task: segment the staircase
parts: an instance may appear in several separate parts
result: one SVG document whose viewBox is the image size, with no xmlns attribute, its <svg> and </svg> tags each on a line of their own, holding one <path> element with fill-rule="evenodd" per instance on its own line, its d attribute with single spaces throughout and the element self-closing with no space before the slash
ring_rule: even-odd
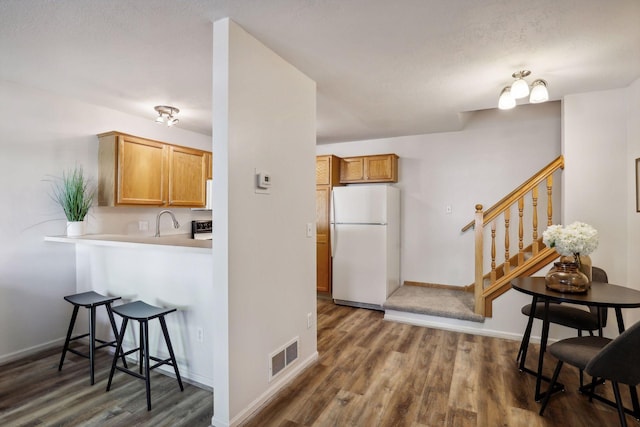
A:
<svg viewBox="0 0 640 427">
<path fill-rule="evenodd" d="M 509 289 L 511 280 L 518 277 L 531 275 L 558 257 L 557 251 L 543 245 L 538 230 L 538 212 L 541 201 L 546 210 L 546 226 L 553 225 L 553 187 L 554 175 L 564 168 L 564 158 L 561 155 L 486 211 L 481 204 L 476 205 L 475 220 L 463 227 L 462 233 L 473 227 L 475 232 L 475 280 L 473 284 L 476 313 L 486 317 L 492 317 L 492 302 Z M 511 215 L 513 211 L 517 212 L 517 253 L 511 257 Z M 540 187 L 546 190 L 546 198 L 540 200 L 538 196 Z M 504 262 L 497 263 L 497 253 L 504 253 Z M 502 239 L 496 237 L 499 229 Z"/>
<path fill-rule="evenodd" d="M 406 283 L 390 296 L 384 306 L 385 310 L 394 310 L 481 322 L 486 317 L 492 317 L 493 301 L 511 288 L 510 281 L 518 277 L 532 275 L 556 259 L 558 255 L 556 251 L 544 245 L 538 229 L 538 210 L 546 213 L 546 226 L 552 225 L 553 211 L 553 179 L 564 167 L 564 158 L 560 156 L 554 160 L 486 211 L 481 204 L 476 205 L 475 219 L 462 228 L 462 233 L 474 228 L 475 242 L 475 282 L 465 287 L 453 286 L 420 284 L 412 282 Z M 517 231 L 512 230 L 511 218 L 513 213 L 517 215 L 516 221 Z M 510 242 L 514 236 L 518 246 L 514 250 Z M 540 192 L 547 195 L 541 199 L 538 196 Z M 502 261 L 498 261 L 498 253 Z"/>
</svg>

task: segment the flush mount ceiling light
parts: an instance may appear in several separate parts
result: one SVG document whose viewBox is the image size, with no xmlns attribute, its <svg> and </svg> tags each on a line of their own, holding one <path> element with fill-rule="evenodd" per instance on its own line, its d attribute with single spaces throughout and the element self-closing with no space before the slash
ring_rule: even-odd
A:
<svg viewBox="0 0 640 427">
<path fill-rule="evenodd" d="M 170 106 L 166 106 L 160 105 L 162 106 L 155 106 L 154 109 L 158 113 L 158 117 L 155 119 L 156 123 L 165 124 L 170 127 L 178 123 L 179 120 L 175 117 L 180 111 L 178 108 Z"/>
<path fill-rule="evenodd" d="M 516 79 L 510 87 L 508 86 L 501 91 L 499 99 L 498 108 L 504 110 L 514 108 L 516 105 L 516 99 L 524 98 L 529 94 L 529 103 L 539 103 L 546 102 L 549 98 L 546 81 L 539 79 L 535 80 L 530 87 L 524 79 L 532 73 L 528 70 L 523 70 L 512 73 L 512 77 Z"/>
</svg>

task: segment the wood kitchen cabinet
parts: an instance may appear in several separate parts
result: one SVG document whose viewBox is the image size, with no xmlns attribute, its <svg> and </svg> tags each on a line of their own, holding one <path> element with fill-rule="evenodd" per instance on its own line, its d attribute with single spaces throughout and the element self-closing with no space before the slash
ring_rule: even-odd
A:
<svg viewBox="0 0 640 427">
<path fill-rule="evenodd" d="M 331 293 L 331 254 L 330 217 L 330 209 L 331 191 L 334 186 L 340 185 L 339 179 L 340 175 L 340 158 L 332 155 L 316 156 L 316 218 L 317 272 L 317 291 Z"/>
<path fill-rule="evenodd" d="M 209 167 L 208 152 L 174 145 L 116 132 L 110 132 L 99 135 L 99 161 L 98 202 L 99 206 L 116 206 L 123 205 L 156 206 L 203 207 L 206 202 L 206 183 Z"/>
<path fill-rule="evenodd" d="M 206 179 L 212 179 L 213 173 L 213 164 L 212 153 L 206 152 L 205 151 L 205 155 L 207 163 L 207 168 Z"/>
<path fill-rule="evenodd" d="M 169 153 L 168 206 L 193 207 L 201 207 L 205 205 L 206 201 L 206 180 L 208 176 L 208 168 L 209 162 L 207 158 L 207 153 L 199 150 L 176 146 L 169 146 Z"/>
<path fill-rule="evenodd" d="M 398 156 L 395 154 L 384 154 L 382 155 L 362 156 L 342 158 L 340 166 L 340 183 L 344 184 L 351 183 L 367 183 L 398 182 Z"/>
</svg>

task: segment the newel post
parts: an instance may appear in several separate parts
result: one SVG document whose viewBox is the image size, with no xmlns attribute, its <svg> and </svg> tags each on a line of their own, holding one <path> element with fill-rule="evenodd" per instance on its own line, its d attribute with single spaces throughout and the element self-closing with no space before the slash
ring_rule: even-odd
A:
<svg viewBox="0 0 640 427">
<path fill-rule="evenodd" d="M 476 211 L 475 214 L 475 223 L 474 227 L 475 231 L 475 284 L 474 288 L 475 306 L 475 311 L 476 313 L 484 316 L 485 312 L 483 293 L 483 230 L 484 222 L 483 207 L 480 203 L 475 206 Z"/>
</svg>

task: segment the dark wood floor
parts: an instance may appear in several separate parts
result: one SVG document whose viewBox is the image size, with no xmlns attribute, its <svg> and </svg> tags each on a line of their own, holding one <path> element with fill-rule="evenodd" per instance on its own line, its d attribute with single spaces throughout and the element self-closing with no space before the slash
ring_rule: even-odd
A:
<svg viewBox="0 0 640 427">
<path fill-rule="evenodd" d="M 52 349 L 27 358 L 0 366 L 0 426 L 161 426 L 209 426 L 213 411 L 213 397 L 211 392 L 185 383 L 185 390 L 181 393 L 176 379 L 152 371 L 151 388 L 152 410 L 147 412 L 144 381 L 119 372 L 115 374 L 111 391 L 105 392 L 111 359 L 105 350 L 97 350 L 95 385 L 89 385 L 88 360 L 68 353 L 62 371 L 58 372 L 60 349 Z"/>
<path fill-rule="evenodd" d="M 586 397 L 578 393 L 578 371 L 570 366 L 564 366 L 560 379 L 566 386 L 566 392 L 553 396 L 544 417 L 538 416 L 539 406 L 532 397 L 536 379 L 518 371 L 515 361 L 519 342 L 483 337 L 383 321 L 381 312 L 337 306 L 326 300 L 318 300 L 318 337 L 319 363 L 308 369 L 255 416 L 246 423 L 246 427 L 261 426 L 455 426 L 512 427 L 559 426 L 618 426 L 619 422 L 614 409 L 597 402 L 590 403 Z M 532 345 L 527 365 L 533 367 L 538 355 L 538 346 Z M 556 363 L 549 355 L 544 369 L 549 377 Z M 626 417 L 630 425 L 639 425 L 630 417 Z M 608 383 L 604 389 L 610 398 L 611 394 Z"/>
<path fill-rule="evenodd" d="M 515 360 L 519 342 L 418 327 L 383 321 L 381 312 L 338 306 L 326 300 L 318 300 L 318 337 L 319 363 L 309 368 L 257 414 L 245 423 L 246 427 L 263 426 L 429 426 L 535 427 L 540 426 L 618 426 L 617 412 L 599 402 L 589 403 L 588 399 L 577 392 L 578 371 L 568 366 L 564 366 L 561 377 L 567 391 L 553 397 L 544 418 L 538 415 L 539 405 L 533 400 L 534 378 L 518 371 Z M 53 349 L 25 359 L 0 366 L 0 426 L 209 426 L 212 414 L 212 393 L 187 384 L 184 393 L 180 392 L 175 379 L 156 373 L 152 377 L 152 412 L 146 411 L 143 381 L 119 373 L 110 392 L 105 392 L 110 360 L 105 351 L 100 352 L 95 386 L 89 386 L 87 360 L 70 354 L 62 371 L 58 373 L 59 350 Z M 555 363 L 550 355 L 544 369 L 549 376 Z M 531 346 L 529 366 L 537 359 L 537 346 Z M 630 417 L 626 417 L 631 426 L 639 424 Z M 605 393 L 611 398 L 609 387 L 605 385 Z"/>
</svg>

